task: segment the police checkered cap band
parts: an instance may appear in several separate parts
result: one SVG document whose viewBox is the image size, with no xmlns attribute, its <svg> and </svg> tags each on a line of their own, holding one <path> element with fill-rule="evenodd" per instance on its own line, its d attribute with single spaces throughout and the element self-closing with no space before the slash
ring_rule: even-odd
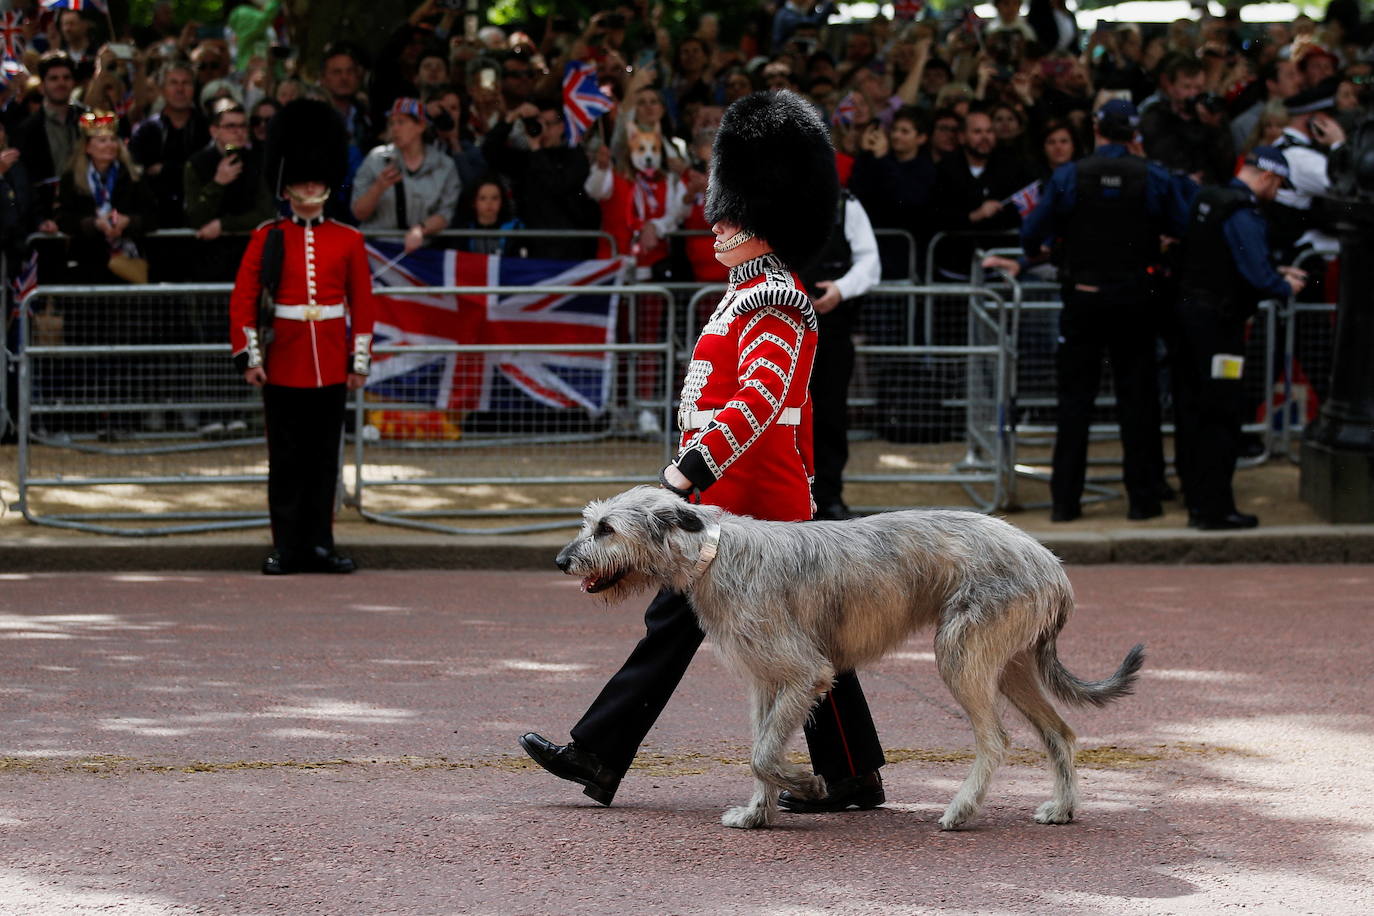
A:
<svg viewBox="0 0 1374 916">
<path fill-rule="evenodd" d="M 418 99 L 410 97 L 400 97 L 394 101 L 388 113 L 388 117 L 393 117 L 399 115 L 406 115 L 423 124 L 427 122 L 427 118 L 424 107 Z"/>
<path fill-rule="evenodd" d="M 1280 151 L 1272 147 L 1257 147 L 1248 154 L 1245 159 L 1246 164 L 1274 174 L 1285 179 L 1290 178 L 1290 170 L 1285 158 Z"/>
</svg>

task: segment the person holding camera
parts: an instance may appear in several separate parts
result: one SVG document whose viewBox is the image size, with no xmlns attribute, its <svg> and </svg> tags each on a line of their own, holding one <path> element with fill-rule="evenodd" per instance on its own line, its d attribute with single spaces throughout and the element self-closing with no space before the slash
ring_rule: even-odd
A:
<svg viewBox="0 0 1374 916">
<path fill-rule="evenodd" d="M 507 114 L 505 118 L 489 131 L 483 143 L 483 155 L 492 167 L 510 180 L 516 202 L 516 209 L 529 229 L 555 230 L 600 228 L 600 206 L 586 193 L 585 186 L 591 167 L 585 147 L 567 145 L 561 97 L 541 97 L 537 103 L 524 103 Z M 531 239 L 530 257 L 556 259 L 579 260 L 595 257 L 596 239 L 552 237 Z"/>
<path fill-rule="evenodd" d="M 426 100 L 425 105 L 434 135 L 434 145 L 449 155 L 457 169 L 460 189 L 467 189 L 487 172 L 487 166 L 479 145 L 472 140 L 462 121 L 463 105 L 460 90 L 455 86 L 449 85 L 437 88 Z"/>
<path fill-rule="evenodd" d="M 388 132 L 392 141 L 370 151 L 355 175 L 352 211 L 364 233 L 385 230 L 404 230 L 403 246 L 406 253 L 419 249 L 426 238 L 446 228 L 456 208 L 460 190 L 457 168 L 444 151 L 423 142 L 429 120 L 425 108 L 418 99 L 402 97 L 395 100 L 388 115 Z"/>
<path fill-rule="evenodd" d="M 221 99 L 214 105 L 210 121 L 210 142 L 188 159 L 183 172 L 187 221 L 196 231 L 196 237 L 207 244 L 199 247 L 193 268 L 196 280 L 204 282 L 226 282 L 231 280 L 246 243 L 246 238 L 236 237 L 275 215 L 271 194 L 262 178 L 258 152 L 250 145 L 248 117 L 243 107 L 232 99 Z"/>
<path fill-rule="evenodd" d="M 1206 72 L 1204 65 L 1195 58 L 1178 55 L 1166 64 L 1161 74 L 1158 100 L 1144 109 L 1140 117 L 1140 129 L 1147 157 L 1157 161 L 1170 171 L 1203 176 L 1203 184 L 1223 184 L 1232 177 L 1236 157 L 1234 145 L 1226 119 L 1224 99 L 1205 91 Z"/>
</svg>

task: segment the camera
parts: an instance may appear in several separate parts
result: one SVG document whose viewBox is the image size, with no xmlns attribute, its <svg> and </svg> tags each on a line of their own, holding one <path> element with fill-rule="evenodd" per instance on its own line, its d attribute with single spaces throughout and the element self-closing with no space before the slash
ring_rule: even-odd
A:
<svg viewBox="0 0 1374 916">
<path fill-rule="evenodd" d="M 1224 113 L 1226 108 L 1225 98 L 1215 93 L 1207 92 L 1195 96 L 1188 100 L 1190 108 L 1200 107 L 1213 114 Z"/>
<path fill-rule="evenodd" d="M 613 13 L 603 16 L 600 23 L 602 28 L 606 30 L 621 30 L 625 28 L 626 24 L 624 16 L 618 13 Z"/>
<path fill-rule="evenodd" d="M 565 17 L 559 17 L 554 19 L 552 26 L 553 32 L 564 34 L 575 34 L 579 31 L 575 20 Z"/>
<path fill-rule="evenodd" d="M 455 126 L 455 122 L 453 118 L 447 110 L 441 109 L 431 117 L 431 122 L 436 133 L 445 133 L 453 130 Z"/>
<path fill-rule="evenodd" d="M 521 117 L 521 122 L 525 132 L 528 137 L 533 138 L 537 137 L 541 134 L 543 125 L 538 116 Z"/>
<path fill-rule="evenodd" d="M 244 149 L 243 147 L 235 145 L 226 145 L 223 149 L 223 155 L 227 158 L 233 157 L 237 158 L 242 156 Z"/>
</svg>

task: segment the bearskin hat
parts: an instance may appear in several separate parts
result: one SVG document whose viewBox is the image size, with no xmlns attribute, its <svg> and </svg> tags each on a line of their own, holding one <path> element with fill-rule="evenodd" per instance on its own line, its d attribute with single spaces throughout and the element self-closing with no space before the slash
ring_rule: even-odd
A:
<svg viewBox="0 0 1374 916">
<path fill-rule="evenodd" d="M 714 141 L 705 209 L 707 222 L 725 221 L 739 225 L 769 243 L 775 253 L 791 270 L 804 270 L 822 250 L 834 221 L 839 191 L 835 157 L 827 129 L 814 107 L 798 94 L 783 90 L 756 92 L 731 104 L 724 114 Z"/>
<path fill-rule="evenodd" d="M 291 184 L 310 181 L 320 181 L 330 188 L 338 188 L 347 176 L 349 138 L 341 117 L 326 102 L 310 99 L 296 99 L 286 104 L 269 122 L 264 157 L 265 178 L 278 196 Z"/>
</svg>

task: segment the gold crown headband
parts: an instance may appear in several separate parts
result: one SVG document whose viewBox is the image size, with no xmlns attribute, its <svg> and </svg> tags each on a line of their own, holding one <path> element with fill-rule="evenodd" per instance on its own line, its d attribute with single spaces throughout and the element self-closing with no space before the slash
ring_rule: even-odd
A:
<svg viewBox="0 0 1374 916">
<path fill-rule="evenodd" d="M 84 114 L 79 118 L 79 123 L 82 130 L 88 137 L 101 136 L 117 136 L 119 120 L 117 116 L 110 112 L 92 111 Z"/>
</svg>

